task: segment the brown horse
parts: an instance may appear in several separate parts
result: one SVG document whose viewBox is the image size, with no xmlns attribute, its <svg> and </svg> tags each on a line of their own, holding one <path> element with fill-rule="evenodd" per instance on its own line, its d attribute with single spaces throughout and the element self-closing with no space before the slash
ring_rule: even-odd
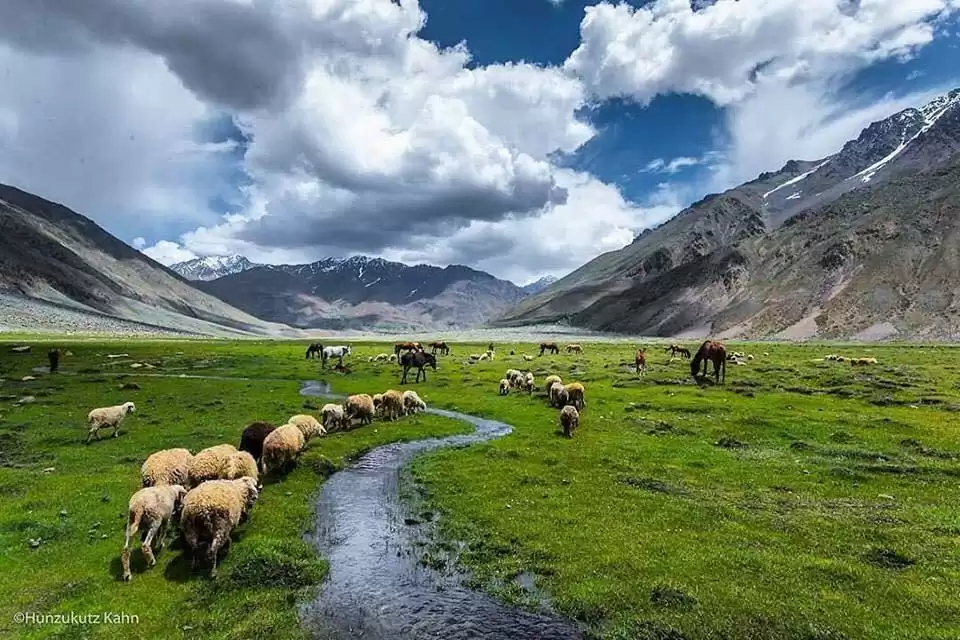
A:
<svg viewBox="0 0 960 640">
<path fill-rule="evenodd" d="M 59 363 L 61 355 L 61 351 L 57 348 L 53 348 L 48 352 L 49 368 L 50 373 L 57 373 L 58 371 Z"/>
<path fill-rule="evenodd" d="M 583 350 L 582 345 L 578 344 L 571 344 L 566 347 L 567 353 L 573 353 L 582 354 Z"/>
<path fill-rule="evenodd" d="M 645 372 L 646 366 L 646 349 L 641 349 L 636 352 L 635 359 L 636 373 L 642 376 Z"/>
<path fill-rule="evenodd" d="M 435 355 L 438 351 L 442 355 L 449 355 L 450 351 L 449 347 L 445 341 L 436 341 L 428 344 L 429 347 L 431 347 L 431 353 Z"/>
<path fill-rule="evenodd" d="M 408 371 L 412 368 L 417 368 L 418 371 L 415 382 L 419 382 L 422 374 L 425 383 L 428 378 L 424 367 L 429 366 L 436 370 L 437 366 L 436 358 L 433 354 L 427 353 L 421 350 L 417 351 L 416 350 L 405 353 L 400 358 L 400 365 L 402 368 L 402 373 L 401 384 L 406 384 Z"/>
<path fill-rule="evenodd" d="M 416 342 L 403 342 L 395 344 L 394 351 L 395 355 L 399 356 L 402 351 L 412 352 L 413 351 L 423 351 L 422 343 Z"/>
<path fill-rule="evenodd" d="M 725 346 L 721 342 L 710 340 L 706 340 L 702 344 L 691 362 L 691 373 L 695 380 L 700 380 L 700 368 L 701 362 L 703 368 L 702 377 L 706 378 L 708 361 L 712 361 L 713 365 L 715 379 L 717 383 L 725 382 L 726 356 Z"/>
<path fill-rule="evenodd" d="M 320 343 L 313 343 L 308 346 L 306 353 L 306 359 L 313 359 L 314 355 L 321 356 L 323 349 L 323 345 Z"/>
<path fill-rule="evenodd" d="M 553 354 L 558 354 L 560 350 L 559 346 L 554 342 L 549 343 L 540 343 L 540 356 L 542 356 L 545 351 L 549 351 Z"/>
<path fill-rule="evenodd" d="M 665 350 L 671 352 L 671 358 L 675 357 L 678 354 L 687 359 L 691 357 L 690 351 L 687 349 L 676 344 L 672 344 Z"/>
</svg>

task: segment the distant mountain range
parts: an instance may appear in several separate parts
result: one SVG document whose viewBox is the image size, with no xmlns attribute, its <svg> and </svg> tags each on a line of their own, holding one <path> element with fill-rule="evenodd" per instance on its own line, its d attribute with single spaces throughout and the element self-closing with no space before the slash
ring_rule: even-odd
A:
<svg viewBox="0 0 960 640">
<path fill-rule="evenodd" d="M 954 90 L 920 107 L 908 109 L 870 125 L 833 155 L 810 161 L 790 161 L 778 171 L 761 174 L 757 179 L 720 194 L 709 195 L 658 227 L 644 232 L 625 248 L 602 255 L 514 307 L 493 323 L 502 327 L 555 321 L 592 329 L 661 336 L 780 337 L 960 339 L 960 291 L 956 284 L 960 230 L 960 90 Z"/>
<path fill-rule="evenodd" d="M 297 327 L 336 329 L 373 329 L 392 330 L 451 329 L 475 327 L 498 315 L 530 293 L 541 289 L 553 280 L 546 278 L 522 288 L 481 271 L 458 265 L 443 268 L 426 265 L 411 266 L 378 258 L 359 256 L 347 258 L 328 258 L 304 265 L 258 265 L 238 255 L 196 259 L 172 266 L 174 270 L 195 281 L 197 287 L 236 307 L 260 318 Z"/>
</svg>

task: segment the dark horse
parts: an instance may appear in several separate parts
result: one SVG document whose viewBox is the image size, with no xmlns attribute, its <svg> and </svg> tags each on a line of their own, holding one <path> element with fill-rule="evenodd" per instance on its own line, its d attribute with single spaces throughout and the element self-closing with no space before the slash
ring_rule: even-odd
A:
<svg viewBox="0 0 960 640">
<path fill-rule="evenodd" d="M 436 371 L 437 366 L 436 357 L 432 354 L 421 351 L 409 351 L 401 356 L 399 362 L 403 370 L 401 384 L 407 383 L 407 375 L 409 370 L 415 366 L 418 370 L 417 376 L 415 382 L 419 382 L 422 373 L 424 381 L 428 380 L 424 368 L 429 365 Z"/>
<path fill-rule="evenodd" d="M 715 380 L 718 383 L 725 381 L 726 358 L 726 351 L 724 345 L 718 341 L 708 340 L 703 342 L 699 349 L 691 361 L 691 373 L 695 380 L 699 380 L 700 366 L 702 362 L 703 374 L 704 379 L 707 375 L 707 362 L 712 360 Z"/>
<path fill-rule="evenodd" d="M 691 355 L 689 350 L 676 344 L 672 344 L 664 350 L 671 352 L 671 358 L 675 357 L 679 353 L 683 357 L 689 359 Z"/>
<path fill-rule="evenodd" d="M 555 343 L 540 343 L 540 357 L 544 354 L 545 351 L 549 351 L 553 354 L 558 354 L 560 350 L 559 346 Z"/>
<path fill-rule="evenodd" d="M 308 346 L 306 353 L 306 358 L 309 359 L 313 358 L 315 354 L 320 355 L 323 349 L 323 345 L 320 343 L 313 343 Z"/>
<path fill-rule="evenodd" d="M 396 343 L 394 348 L 395 354 L 399 358 L 401 352 L 404 351 L 412 352 L 413 351 L 423 351 L 422 343 L 416 342 L 403 342 L 399 343 Z"/>
<path fill-rule="evenodd" d="M 440 341 L 436 342 L 432 342 L 427 345 L 431 347 L 431 353 L 435 354 L 439 351 L 441 355 L 449 355 L 450 351 L 449 347 L 445 341 Z"/>
<path fill-rule="evenodd" d="M 61 351 L 57 348 L 53 348 L 48 352 L 49 368 L 50 373 L 57 373 L 61 354 Z"/>
</svg>

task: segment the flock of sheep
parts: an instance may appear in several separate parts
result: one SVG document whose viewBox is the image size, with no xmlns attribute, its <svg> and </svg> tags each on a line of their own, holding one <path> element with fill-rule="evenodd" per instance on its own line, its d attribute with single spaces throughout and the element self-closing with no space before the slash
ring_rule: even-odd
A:
<svg viewBox="0 0 960 640">
<path fill-rule="evenodd" d="M 585 388 L 581 383 L 577 382 L 564 385 L 559 375 L 550 375 L 545 379 L 544 383 L 549 404 L 553 407 L 561 409 L 559 418 L 561 428 L 565 436 L 572 437 L 573 432 L 579 427 L 580 413 L 585 405 Z M 536 388 L 536 381 L 533 372 L 524 372 L 514 369 L 508 369 L 504 377 L 499 382 L 499 392 L 501 396 L 508 395 L 511 389 L 524 391 L 531 395 Z"/>
<path fill-rule="evenodd" d="M 195 569 L 201 556 L 210 568 L 210 577 L 217 575 L 217 558 L 221 549 L 229 547 L 232 531 L 247 519 L 262 490 L 261 475 L 282 471 L 297 461 L 311 439 L 333 431 L 350 429 L 356 420 L 362 425 L 371 423 L 376 416 L 391 422 L 402 416 L 426 410 L 426 405 L 415 391 L 400 392 L 391 388 L 380 395 L 357 394 L 350 396 L 341 404 L 328 403 L 320 411 L 322 422 L 308 413 L 291 416 L 286 424 L 279 426 L 266 422 L 253 422 L 242 431 L 239 448 L 229 444 L 219 444 L 202 450 L 195 455 L 185 448 L 167 449 L 150 454 L 141 467 L 141 488 L 130 497 L 122 558 L 123 579 L 128 582 L 132 576 L 130 567 L 131 539 L 139 533 L 141 537 L 141 549 L 150 568 L 156 564 L 155 553 L 163 547 L 171 523 L 177 519 L 191 560 L 191 569 Z M 94 409 L 88 416 L 92 434 L 101 428 L 113 428 L 115 437 L 124 417 L 134 410 L 132 402 L 117 406 Z"/>
</svg>

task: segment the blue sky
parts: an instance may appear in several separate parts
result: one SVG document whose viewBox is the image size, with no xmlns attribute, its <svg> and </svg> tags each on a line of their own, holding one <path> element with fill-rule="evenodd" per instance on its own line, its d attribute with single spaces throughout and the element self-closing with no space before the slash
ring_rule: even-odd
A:
<svg viewBox="0 0 960 640">
<path fill-rule="evenodd" d="M 953 0 L 871 0 L 722 0 L 695 3 L 673 0 L 625 4 L 563 0 L 294 0 L 285 9 L 217 0 L 194 3 L 205 19 L 143 3 L 117 11 L 123 0 L 105 0 L 86 12 L 56 3 L 1 9 L 0 59 L 7 89 L 0 97 L 0 179 L 69 205 L 164 263 L 201 255 L 241 253 L 261 262 L 294 262 L 361 253 L 411 262 L 463 263 L 521 282 L 568 272 L 602 252 L 616 249 L 705 194 L 736 185 L 793 158 L 811 159 L 832 153 L 866 125 L 960 83 L 960 5 Z"/>
</svg>

